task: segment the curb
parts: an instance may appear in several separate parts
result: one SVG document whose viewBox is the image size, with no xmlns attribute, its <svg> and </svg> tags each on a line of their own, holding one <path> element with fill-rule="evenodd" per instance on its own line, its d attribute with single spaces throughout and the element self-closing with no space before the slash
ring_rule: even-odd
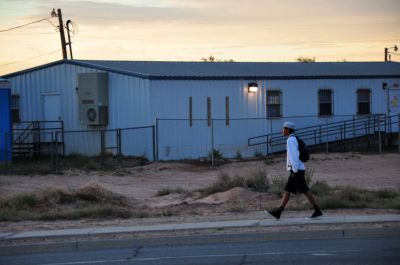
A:
<svg viewBox="0 0 400 265">
<path fill-rule="evenodd" d="M 392 215 L 381 215 L 359 216 L 337 216 L 333 217 L 325 216 L 317 220 L 306 218 L 283 218 L 278 221 L 270 219 L 252 220 L 224 221 L 174 224 L 166 224 L 143 226 L 117 227 L 86 228 L 76 229 L 51 230 L 37 231 L 31 231 L 16 233 L 6 233 L 0 234 L 0 241 L 36 239 L 50 238 L 91 236 L 113 234 L 148 232 L 182 231 L 186 230 L 207 229 L 239 228 L 260 227 L 294 226 L 295 225 L 326 225 L 333 224 L 340 225 L 344 224 L 371 223 L 400 222 L 400 214 L 394 214 Z"/>
</svg>

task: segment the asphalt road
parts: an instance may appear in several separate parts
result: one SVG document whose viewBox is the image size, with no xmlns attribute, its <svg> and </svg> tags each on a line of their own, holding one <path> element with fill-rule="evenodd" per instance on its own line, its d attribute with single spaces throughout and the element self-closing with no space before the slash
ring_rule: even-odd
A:
<svg viewBox="0 0 400 265">
<path fill-rule="evenodd" d="M 43 251 L 39 253 L 29 254 L 22 254 L 2 253 L 0 260 L 0 265 L 92 265 L 96 264 L 125 265 L 130 264 L 151 265 L 192 265 L 196 264 L 213 265 L 276 264 L 294 264 L 298 265 L 305 264 L 309 265 L 316 264 L 358 264 L 362 265 L 375 264 L 399 264 L 400 256 L 400 237 L 367 236 L 363 237 L 331 238 L 270 240 L 259 240 L 255 234 L 250 236 L 243 234 L 244 241 L 237 240 L 230 242 L 221 238 L 211 243 L 192 243 L 184 244 L 178 243 L 164 244 L 136 245 L 137 241 L 132 241 L 132 247 L 119 248 L 111 245 L 107 248 L 84 250 L 66 251 Z M 192 238 L 188 237 L 184 240 L 190 242 Z M 192 242 L 196 241 L 195 235 Z"/>
</svg>

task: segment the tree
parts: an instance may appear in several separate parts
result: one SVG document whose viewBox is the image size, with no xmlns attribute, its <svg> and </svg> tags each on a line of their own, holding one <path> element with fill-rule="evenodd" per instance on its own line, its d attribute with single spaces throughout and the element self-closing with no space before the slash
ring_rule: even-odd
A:
<svg viewBox="0 0 400 265">
<path fill-rule="evenodd" d="M 316 62 L 316 60 L 314 56 L 313 58 L 300 56 L 301 57 L 299 57 L 295 60 L 298 62 L 305 63 L 309 63 Z"/>
<path fill-rule="evenodd" d="M 211 55 L 207 58 L 202 58 L 200 59 L 204 62 L 234 62 L 234 60 L 233 59 L 225 60 L 215 58 L 213 55 Z"/>
</svg>

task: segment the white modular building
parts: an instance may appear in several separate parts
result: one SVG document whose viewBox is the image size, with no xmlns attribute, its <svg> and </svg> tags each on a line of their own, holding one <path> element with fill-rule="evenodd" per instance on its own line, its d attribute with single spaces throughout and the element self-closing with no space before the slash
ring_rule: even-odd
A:
<svg viewBox="0 0 400 265">
<path fill-rule="evenodd" d="M 22 130 L 34 121 L 41 121 L 35 126 L 43 129 L 40 134 L 42 143 L 54 137 L 57 130 L 57 141 L 62 141 L 65 154 L 83 153 L 89 155 L 97 155 L 102 145 L 112 154 L 143 155 L 150 159 L 168 160 L 197 158 L 208 155 L 215 148 L 228 157 L 239 153 L 244 156 L 251 156 L 258 152 L 263 153 L 268 152 L 268 146 L 250 144 L 249 138 L 280 132 L 283 120 L 292 120 L 299 128 L 344 121 L 379 114 L 389 117 L 400 113 L 395 99 L 399 98 L 400 62 L 327 62 L 317 63 L 227 62 L 187 62 L 62 60 L 3 76 L 12 83 L 13 127 Z M 104 130 L 103 136 L 92 132 Z"/>
</svg>

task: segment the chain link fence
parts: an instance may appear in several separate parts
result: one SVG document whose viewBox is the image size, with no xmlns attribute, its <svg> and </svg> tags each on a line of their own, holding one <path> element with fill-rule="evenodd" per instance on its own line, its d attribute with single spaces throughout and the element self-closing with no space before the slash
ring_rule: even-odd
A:
<svg viewBox="0 0 400 265">
<path fill-rule="evenodd" d="M 5 141 L 13 141 L 13 150 L 4 150 L 4 157 L 16 156 L 51 159 L 53 171 L 58 171 L 61 166 L 61 160 L 66 157 L 95 157 L 101 165 L 116 164 L 121 164 L 124 158 L 141 158 L 155 161 L 160 160 L 165 161 L 204 158 L 214 164 L 215 156 L 226 158 L 247 158 L 267 155 L 285 150 L 285 144 L 279 139 L 264 137 L 268 135 L 280 135 L 283 120 L 289 120 L 296 123 L 297 128 L 313 127 L 320 126 L 319 132 L 316 128 L 310 137 L 304 139 L 308 145 L 319 143 L 327 143 L 321 150 L 328 152 L 333 150 L 333 144 L 327 142 L 338 140 L 340 146 L 342 140 L 349 137 L 353 139 L 369 130 L 375 133 L 372 139 L 374 143 L 373 151 L 382 151 L 382 144 L 397 146 L 399 152 L 400 132 L 399 123 L 400 115 L 385 117 L 383 121 L 379 118 L 377 126 L 374 114 L 365 120 L 365 124 L 351 130 L 353 115 L 337 116 L 328 117 L 308 116 L 283 117 L 275 119 L 257 118 L 233 119 L 157 119 L 154 126 L 137 127 L 106 130 L 52 131 L 35 131 L 22 137 L 22 133 L 18 132 L 6 135 Z M 344 124 L 338 131 L 334 131 L 321 137 L 323 131 L 333 124 L 340 124 Z M 257 144 L 251 144 L 250 139 L 258 138 L 265 143 Z M 8 168 L 9 161 L 6 159 L 4 168 Z M 354 144 L 352 151 L 359 151 Z M 385 132 L 385 137 L 381 137 L 381 132 Z M 317 120 L 320 125 L 315 125 Z"/>
</svg>

